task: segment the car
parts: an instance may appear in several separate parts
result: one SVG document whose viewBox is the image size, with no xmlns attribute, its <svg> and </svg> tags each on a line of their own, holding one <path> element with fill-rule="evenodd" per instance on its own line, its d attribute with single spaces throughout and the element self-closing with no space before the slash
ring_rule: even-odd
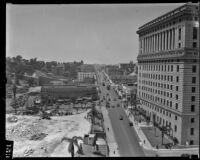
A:
<svg viewBox="0 0 200 160">
<path fill-rule="evenodd" d="M 123 120 L 123 116 L 121 114 L 119 118 L 121 120 Z"/>
<path fill-rule="evenodd" d="M 133 123 L 131 122 L 129 122 L 129 126 L 133 126 Z"/>
</svg>

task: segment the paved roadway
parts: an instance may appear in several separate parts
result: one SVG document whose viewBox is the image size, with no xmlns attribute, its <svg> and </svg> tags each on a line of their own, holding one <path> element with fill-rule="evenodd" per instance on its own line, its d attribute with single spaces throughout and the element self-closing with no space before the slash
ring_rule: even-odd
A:
<svg viewBox="0 0 200 160">
<path fill-rule="evenodd" d="M 121 100 L 118 99 L 117 95 L 112 87 L 111 87 L 109 91 L 107 90 L 106 86 L 109 84 L 108 81 L 107 81 L 105 86 L 99 85 L 101 90 L 101 98 L 104 94 L 106 98 L 106 94 L 109 93 L 109 97 L 111 97 L 110 106 L 112 107 L 108 109 L 108 113 L 113 129 L 115 137 L 116 140 L 119 148 L 120 156 L 127 157 L 127 156 L 134 157 L 144 157 L 145 155 L 143 150 L 139 144 L 139 140 L 138 136 L 135 131 L 133 127 L 129 126 L 129 121 L 122 107 L 121 107 L 117 107 L 117 103 L 121 105 Z M 100 84 L 105 77 L 102 72 L 100 72 L 100 78 L 99 76 Z M 119 117 L 121 115 L 123 116 L 123 120 L 120 120 Z M 116 101 L 114 101 L 114 98 L 116 98 Z M 111 106 L 115 106 L 114 108 Z"/>
</svg>

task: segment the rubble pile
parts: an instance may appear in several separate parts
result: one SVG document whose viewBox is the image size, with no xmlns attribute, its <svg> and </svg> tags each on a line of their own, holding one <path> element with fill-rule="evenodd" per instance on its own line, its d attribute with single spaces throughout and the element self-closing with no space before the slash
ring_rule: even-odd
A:
<svg viewBox="0 0 200 160">
<path fill-rule="evenodd" d="M 35 150 L 33 149 L 26 149 L 24 152 L 24 156 L 26 157 L 34 153 Z"/>
<path fill-rule="evenodd" d="M 19 138 L 28 138 L 28 139 L 32 136 L 37 134 L 41 132 L 40 131 L 39 125 L 38 127 L 36 123 L 30 124 L 20 123 L 18 124 L 14 125 L 16 126 L 12 126 L 8 128 L 7 127 L 6 134 L 6 139 L 13 140 L 17 140 Z"/>
<path fill-rule="evenodd" d="M 18 120 L 19 119 L 15 116 L 11 116 L 7 118 L 7 121 L 10 123 L 14 123 L 12 122 L 16 123 Z"/>
<path fill-rule="evenodd" d="M 31 140 L 41 140 L 45 138 L 48 134 L 42 133 L 39 133 L 32 135 L 30 139 Z"/>
</svg>

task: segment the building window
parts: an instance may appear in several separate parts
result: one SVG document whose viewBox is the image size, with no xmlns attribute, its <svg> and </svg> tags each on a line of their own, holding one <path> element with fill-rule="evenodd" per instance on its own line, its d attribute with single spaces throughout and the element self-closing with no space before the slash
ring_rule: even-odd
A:
<svg viewBox="0 0 200 160">
<path fill-rule="evenodd" d="M 196 66 L 192 66 L 192 72 L 195 73 L 196 71 Z"/>
<path fill-rule="evenodd" d="M 177 75 L 176 80 L 176 82 L 179 82 L 179 77 Z"/>
<path fill-rule="evenodd" d="M 192 93 L 195 93 L 195 89 L 197 88 L 193 87 L 192 88 Z"/>
<path fill-rule="evenodd" d="M 181 48 L 181 43 L 178 43 L 178 48 Z"/>
<path fill-rule="evenodd" d="M 177 116 L 175 116 L 175 120 L 177 120 Z"/>
<path fill-rule="evenodd" d="M 170 85 L 170 89 L 173 90 L 173 85 Z"/>
<path fill-rule="evenodd" d="M 179 65 L 177 65 L 177 72 L 179 72 Z"/>
<path fill-rule="evenodd" d="M 190 140 L 190 145 L 193 145 L 194 143 L 194 141 L 192 140 Z"/>
<path fill-rule="evenodd" d="M 176 91 L 178 91 L 178 86 L 176 86 Z"/>
<path fill-rule="evenodd" d="M 197 43 L 195 42 L 193 42 L 193 48 L 197 48 Z"/>
<path fill-rule="evenodd" d="M 194 128 L 190 128 L 190 135 L 194 135 Z"/>
<path fill-rule="evenodd" d="M 196 77 L 192 77 L 192 83 L 196 83 Z"/>
<path fill-rule="evenodd" d="M 170 101 L 170 107 L 172 107 L 172 101 Z"/>
<path fill-rule="evenodd" d="M 173 72 L 173 65 L 171 65 L 171 72 Z"/>
<path fill-rule="evenodd" d="M 178 100 L 178 95 L 176 95 L 176 100 Z"/>
<path fill-rule="evenodd" d="M 195 100 L 195 96 L 191 96 L 191 101 L 194 102 Z"/>
<path fill-rule="evenodd" d="M 178 40 L 181 40 L 181 28 L 179 28 L 178 34 L 179 32 L 178 36 Z"/>
<path fill-rule="evenodd" d="M 195 105 L 191 105 L 191 112 L 195 112 Z"/>
<path fill-rule="evenodd" d="M 175 124 L 174 129 L 175 133 L 177 130 L 177 126 Z"/>
<path fill-rule="evenodd" d="M 194 123 L 195 119 L 196 118 L 191 118 L 191 123 Z"/>
<path fill-rule="evenodd" d="M 197 39 L 197 27 L 193 27 L 193 39 Z"/>
<path fill-rule="evenodd" d="M 173 76 L 171 76 L 171 83 L 173 80 Z"/>
<path fill-rule="evenodd" d="M 175 108 L 178 109 L 178 104 L 177 102 Z"/>
</svg>

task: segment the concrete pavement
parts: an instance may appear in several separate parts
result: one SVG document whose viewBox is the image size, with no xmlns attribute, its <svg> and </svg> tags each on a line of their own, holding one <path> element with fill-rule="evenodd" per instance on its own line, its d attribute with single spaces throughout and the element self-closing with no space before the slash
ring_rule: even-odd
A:
<svg viewBox="0 0 200 160">
<path fill-rule="evenodd" d="M 160 156 L 180 156 L 182 154 L 199 154 L 199 150 L 198 146 L 197 148 L 191 148 L 175 149 L 157 149 L 153 147 L 152 146 L 140 127 L 146 126 L 146 125 L 134 121 L 134 117 L 133 116 L 129 116 L 129 119 L 132 123 L 133 121 L 133 126 L 140 139 L 141 143 L 140 143 L 142 147 L 146 150 L 147 150 L 151 151 Z M 126 109 L 125 111 L 128 117 L 128 112 Z M 144 142 L 145 140 L 145 144 Z"/>
<path fill-rule="evenodd" d="M 113 131 L 113 130 L 110 120 L 108 116 L 108 113 L 105 107 L 103 105 L 101 108 L 104 120 L 104 124 L 106 135 L 107 141 L 109 148 L 109 157 L 120 157 L 120 156 L 117 144 L 115 138 Z M 109 127 L 109 131 L 108 129 Z"/>
</svg>

